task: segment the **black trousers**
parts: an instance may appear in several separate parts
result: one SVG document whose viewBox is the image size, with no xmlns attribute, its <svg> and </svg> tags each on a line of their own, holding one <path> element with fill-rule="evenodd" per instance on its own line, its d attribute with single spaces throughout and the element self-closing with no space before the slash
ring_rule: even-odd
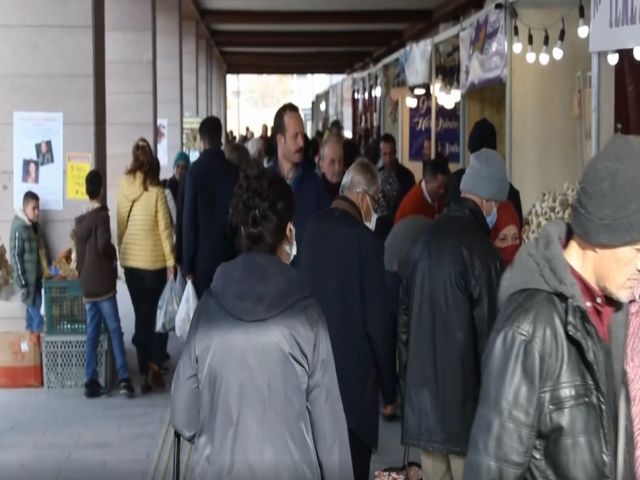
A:
<svg viewBox="0 0 640 480">
<path fill-rule="evenodd" d="M 125 279 L 132 301 L 135 317 L 135 341 L 139 370 L 142 375 L 146 375 L 149 370 L 149 364 L 152 363 L 158 366 L 162 365 L 164 355 L 161 337 L 155 333 L 157 307 L 162 293 L 167 281 L 166 269 L 152 271 L 130 268 L 125 268 Z"/>
<path fill-rule="evenodd" d="M 351 430 L 348 430 L 354 476 L 354 480 L 368 480 L 369 478 L 371 457 L 372 453 L 372 447 L 363 440 L 356 433 Z"/>
</svg>

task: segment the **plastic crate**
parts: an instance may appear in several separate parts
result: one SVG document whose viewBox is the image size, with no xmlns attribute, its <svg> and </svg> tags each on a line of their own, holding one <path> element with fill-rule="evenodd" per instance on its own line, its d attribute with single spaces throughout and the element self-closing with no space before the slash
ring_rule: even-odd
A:
<svg viewBox="0 0 640 480">
<path fill-rule="evenodd" d="M 42 357 L 44 384 L 45 389 L 75 388 L 84 386 L 85 380 L 85 353 L 86 337 L 79 335 L 56 335 L 52 336 L 42 335 Z M 112 362 L 110 348 L 107 336 L 101 335 L 97 351 L 97 361 L 98 379 L 102 385 L 109 386 L 111 382 L 111 366 Z"/>
<path fill-rule="evenodd" d="M 87 326 L 86 313 L 81 287 L 77 280 L 44 280 L 45 325 L 45 333 L 50 335 L 65 334 L 85 334 Z"/>
</svg>

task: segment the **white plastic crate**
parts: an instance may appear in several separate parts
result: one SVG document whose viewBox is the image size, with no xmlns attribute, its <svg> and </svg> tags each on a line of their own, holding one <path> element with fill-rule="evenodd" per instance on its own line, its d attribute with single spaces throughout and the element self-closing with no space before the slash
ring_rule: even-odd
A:
<svg viewBox="0 0 640 480">
<path fill-rule="evenodd" d="M 42 335 L 42 355 L 44 386 L 47 389 L 74 388 L 83 387 L 85 382 L 85 351 L 86 339 L 85 335 Z M 110 367 L 111 363 L 108 336 L 101 335 L 97 351 L 97 363 L 98 379 L 103 386 L 109 386 L 110 378 Z"/>
</svg>

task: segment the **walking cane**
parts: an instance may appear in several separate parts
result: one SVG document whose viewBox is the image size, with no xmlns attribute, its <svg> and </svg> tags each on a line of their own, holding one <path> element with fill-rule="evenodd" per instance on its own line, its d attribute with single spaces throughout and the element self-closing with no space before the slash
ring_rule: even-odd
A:
<svg viewBox="0 0 640 480">
<path fill-rule="evenodd" d="M 174 480 L 180 480 L 180 467 L 181 445 L 181 437 L 179 433 L 174 431 Z"/>
</svg>

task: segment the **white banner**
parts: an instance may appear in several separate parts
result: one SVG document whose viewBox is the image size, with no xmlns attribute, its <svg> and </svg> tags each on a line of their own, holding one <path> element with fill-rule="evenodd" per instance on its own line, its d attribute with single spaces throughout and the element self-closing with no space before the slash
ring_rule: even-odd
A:
<svg viewBox="0 0 640 480">
<path fill-rule="evenodd" d="M 471 88 L 476 88 L 501 80 L 506 80 L 507 65 L 506 39 L 504 17 L 504 11 L 496 9 L 492 6 L 467 28 L 460 33 L 460 85 L 463 92 Z"/>
<path fill-rule="evenodd" d="M 40 208 L 44 210 L 63 210 L 63 113 L 33 112 L 13 112 L 13 136 L 14 208 L 21 208 L 24 194 L 29 190 L 38 194 L 40 198 Z"/>
<path fill-rule="evenodd" d="M 431 39 L 426 39 L 407 47 L 406 57 L 404 59 L 404 65 L 406 80 L 408 86 L 414 86 L 431 83 L 430 75 L 432 44 Z"/>
<path fill-rule="evenodd" d="M 591 11 L 590 52 L 605 51 L 633 48 L 640 45 L 640 1 L 632 0 L 592 0 Z"/>
</svg>

